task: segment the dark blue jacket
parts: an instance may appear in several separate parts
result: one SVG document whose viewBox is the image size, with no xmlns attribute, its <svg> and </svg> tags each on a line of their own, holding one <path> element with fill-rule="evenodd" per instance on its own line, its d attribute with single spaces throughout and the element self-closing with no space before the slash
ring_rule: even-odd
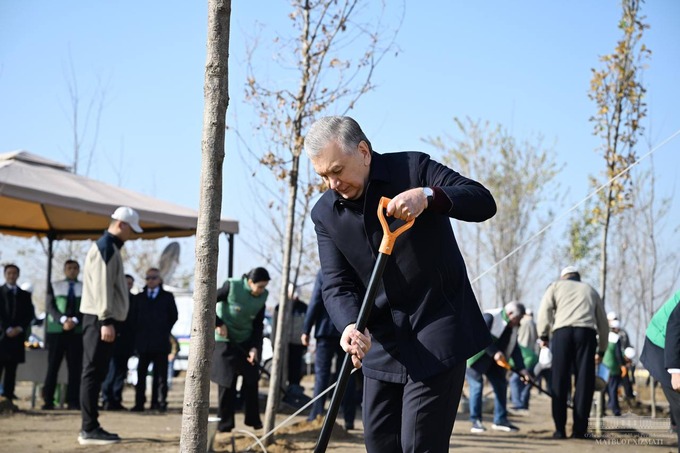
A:
<svg viewBox="0 0 680 453">
<path fill-rule="evenodd" d="M 341 334 L 334 326 L 327 311 L 324 306 L 322 295 L 322 273 L 320 270 L 317 274 L 314 286 L 307 311 L 303 327 L 303 333 L 309 335 L 313 326 L 315 330 L 315 338 L 331 338 L 339 340 Z"/>
<path fill-rule="evenodd" d="M 391 198 L 408 189 L 425 186 L 440 187 L 451 203 L 448 212 L 436 212 L 429 208 L 417 218 L 413 227 L 399 237 L 387 262 L 368 325 L 374 343 L 363 362 L 363 372 L 368 377 L 390 382 L 405 383 L 408 376 L 416 382 L 451 369 L 487 346 L 491 338 L 470 285 L 464 262 L 453 233 L 450 218 L 481 223 L 496 213 L 495 201 L 489 191 L 481 185 L 430 159 L 428 155 L 417 152 L 394 153 L 382 155 L 373 151 L 369 179 L 364 191 L 363 204 L 345 200 L 332 190 L 325 192 L 312 210 L 323 275 L 323 300 L 334 324 L 341 331 L 349 324 L 355 322 L 378 255 L 378 250 L 383 234 L 376 210 L 382 196 Z"/>
</svg>

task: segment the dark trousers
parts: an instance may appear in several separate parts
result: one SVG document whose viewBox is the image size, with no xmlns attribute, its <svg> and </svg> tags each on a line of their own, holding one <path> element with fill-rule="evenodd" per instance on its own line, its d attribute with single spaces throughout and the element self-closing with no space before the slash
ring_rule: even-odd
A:
<svg viewBox="0 0 680 453">
<path fill-rule="evenodd" d="M 18 362 L 12 361 L 0 361 L 0 376 L 4 371 L 3 389 L 3 393 L 2 395 L 8 399 L 14 399 L 14 392 L 16 381 L 16 375 L 18 364 Z"/>
<path fill-rule="evenodd" d="M 662 385 L 662 389 L 669 403 L 670 407 L 671 416 L 672 422 L 678 423 L 678 420 L 680 420 L 680 394 L 672 389 Z M 680 452 L 680 428 L 676 431 L 678 438 L 678 449 Z"/>
<path fill-rule="evenodd" d="M 621 411 L 618 399 L 618 389 L 622 382 L 622 378 L 621 375 L 610 375 L 607 383 L 608 405 L 609 409 L 611 410 L 613 415 L 617 416 L 621 415 Z"/>
<path fill-rule="evenodd" d="M 114 343 L 107 343 L 102 341 L 97 315 L 83 314 L 83 369 L 81 379 L 81 386 L 80 399 L 83 431 L 90 431 L 100 426 L 98 420 L 98 401 L 101 385 L 108 371 L 109 362 L 113 351 Z"/>
<path fill-rule="evenodd" d="M 399 452 L 448 452 L 451 436 L 464 381 L 466 366 L 464 362 L 449 370 L 419 382 L 414 382 L 409 378 L 406 384 L 391 383 L 364 377 L 364 404 L 363 417 L 366 449 L 368 453 Z"/>
<path fill-rule="evenodd" d="M 288 385 L 292 385 L 299 386 L 302 376 L 302 368 L 303 356 L 307 348 L 306 346 L 294 344 L 289 344 L 288 355 Z"/>
<path fill-rule="evenodd" d="M 167 383 L 168 365 L 168 353 L 140 353 L 137 371 L 138 380 L 137 381 L 135 395 L 135 407 L 143 407 L 146 400 L 145 396 L 146 388 L 146 378 L 149 365 L 153 362 L 152 396 L 151 401 L 151 407 L 163 409 L 167 406 L 167 399 L 168 387 Z"/>
<path fill-rule="evenodd" d="M 315 398 L 326 389 L 332 383 L 336 381 L 345 353 L 339 343 L 340 338 L 316 338 L 314 395 Z M 346 426 L 353 426 L 355 420 L 356 410 L 356 381 L 354 373 L 349 379 L 347 387 L 341 403 L 341 407 Z M 325 413 L 324 405 L 327 397 L 334 392 L 330 391 L 313 403 L 308 419 L 310 421 Z M 336 361 L 336 372 L 331 376 L 332 363 L 334 356 Z"/>
<path fill-rule="evenodd" d="M 129 354 L 116 354 L 115 352 L 110 361 L 107 375 L 102 385 L 102 402 L 110 404 L 122 404 L 122 393 L 127 375 L 128 369 L 127 363 L 129 358 Z"/>
<path fill-rule="evenodd" d="M 81 333 L 67 332 L 62 333 L 48 333 L 46 338 L 48 351 L 48 366 L 43 391 L 43 398 L 46 405 L 52 405 L 54 401 L 54 395 L 59 371 L 63 358 L 66 357 L 68 373 L 68 383 L 66 399 L 67 403 L 70 408 L 74 408 L 79 406 L 80 396 L 80 386 L 82 370 L 83 344 Z"/>
<path fill-rule="evenodd" d="M 259 400 L 258 389 L 259 371 L 257 367 L 246 362 L 241 370 L 242 380 L 241 394 L 243 398 L 245 419 L 244 424 L 252 427 L 262 425 L 259 412 Z M 218 424 L 218 431 L 223 432 L 229 432 L 234 428 L 235 424 L 234 417 L 236 398 L 236 388 L 237 380 L 235 376 L 230 387 L 218 385 L 218 416 L 220 420 Z M 241 360 L 246 361 L 245 357 Z"/>
<path fill-rule="evenodd" d="M 551 388 L 553 392 L 552 407 L 552 414 L 556 430 L 565 434 L 567 415 L 567 401 L 572 385 L 571 380 L 572 370 L 575 376 L 575 389 L 573 397 L 574 408 L 573 413 L 573 435 L 576 437 L 585 435 L 587 431 L 588 419 L 592 404 L 595 381 L 595 365 L 594 358 L 596 351 L 596 331 L 590 328 L 574 327 L 564 327 L 556 330 L 550 343 L 553 356 L 552 369 L 552 383 Z"/>
</svg>

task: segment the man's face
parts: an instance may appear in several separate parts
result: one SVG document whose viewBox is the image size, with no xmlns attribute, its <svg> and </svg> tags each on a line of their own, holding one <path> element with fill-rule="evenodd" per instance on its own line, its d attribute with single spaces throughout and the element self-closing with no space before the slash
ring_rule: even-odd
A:
<svg viewBox="0 0 680 453">
<path fill-rule="evenodd" d="M 8 285 L 10 285 L 15 286 L 18 278 L 19 276 L 19 272 L 16 268 L 12 267 L 7 267 L 4 272 L 5 280 Z"/>
<path fill-rule="evenodd" d="M 146 286 L 150 289 L 154 289 L 160 285 L 161 283 L 160 276 L 158 272 L 154 271 L 149 271 L 146 275 Z"/>
<path fill-rule="evenodd" d="M 130 278 L 131 277 L 126 277 L 126 280 L 128 291 L 131 291 L 134 285 L 134 279 Z"/>
<path fill-rule="evenodd" d="M 367 182 L 370 170 L 371 154 L 367 144 L 362 140 L 356 150 L 350 154 L 346 154 L 335 141 L 328 143 L 311 162 L 316 172 L 330 188 L 346 199 L 351 200 L 357 199 L 362 196 Z"/>
<path fill-rule="evenodd" d="M 515 327 L 519 325 L 523 316 L 524 315 L 520 315 L 512 314 L 514 315 L 509 315 L 509 324 L 513 327 Z"/>
<path fill-rule="evenodd" d="M 78 276 L 79 272 L 79 265 L 75 263 L 68 263 L 64 265 L 64 271 L 65 277 L 69 280 L 76 280 Z"/>
</svg>

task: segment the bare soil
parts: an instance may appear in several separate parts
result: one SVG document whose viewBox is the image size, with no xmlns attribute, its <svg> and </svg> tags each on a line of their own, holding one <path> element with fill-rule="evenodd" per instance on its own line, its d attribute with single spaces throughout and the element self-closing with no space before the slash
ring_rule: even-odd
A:
<svg viewBox="0 0 680 453">
<path fill-rule="evenodd" d="M 552 439 L 553 425 L 550 413 L 550 399 L 542 394 L 532 394 L 530 413 L 520 416 L 511 414 L 511 421 L 521 428 L 518 433 L 500 433 L 492 430 L 479 434 L 470 433 L 471 424 L 466 413 L 459 413 L 451 441 L 451 450 L 465 452 L 505 451 L 510 452 L 643 452 L 666 452 L 677 451 L 676 435 L 668 430 L 639 429 L 631 431 L 611 430 L 587 440 L 568 439 L 559 441 Z M 36 402 L 36 408 L 31 408 L 32 383 L 23 382 L 16 385 L 18 411 L 7 411 L 7 406 L 0 402 L 0 452 L 82 452 L 94 450 L 91 446 L 80 446 L 76 441 L 80 425 L 80 412 L 63 410 L 43 411 L 39 409 L 41 401 Z M 163 414 L 149 411 L 142 413 L 118 412 L 102 412 L 99 420 L 105 429 L 119 434 L 123 439 L 122 443 L 94 448 L 99 452 L 175 452 L 179 450 L 184 380 L 181 376 L 175 379 L 169 397 L 169 411 Z M 323 420 L 307 422 L 304 412 L 276 431 L 274 444 L 267 447 L 268 452 L 312 452 Z M 251 451 L 263 451 L 255 439 L 263 434 L 262 429 L 253 433 L 251 428 L 244 426 L 242 414 L 237 413 L 237 425 L 233 433 L 218 433 L 214 438 L 213 451 L 244 451 L 250 447 Z M 334 453 L 364 452 L 362 423 L 358 416 L 355 430 L 345 431 L 340 425 L 336 425 L 327 451 Z M 642 391 L 639 399 L 643 402 L 639 408 L 629 408 L 623 404 L 624 417 L 637 424 L 634 413 L 642 414 L 650 408 Z M 277 425 L 289 417 L 292 410 L 284 405 L 281 414 L 277 414 Z M 306 394 L 312 395 L 313 376 L 306 376 L 303 381 Z M 211 387 L 211 416 L 216 412 L 216 386 Z M 133 388 L 127 387 L 124 392 L 124 404 L 129 405 L 133 398 Z M 659 390 L 657 396 L 661 411 L 656 417 L 668 417 L 662 413 L 666 401 Z M 492 416 L 485 414 L 485 425 L 490 428 Z M 267 387 L 261 387 L 261 393 L 266 393 Z"/>
</svg>

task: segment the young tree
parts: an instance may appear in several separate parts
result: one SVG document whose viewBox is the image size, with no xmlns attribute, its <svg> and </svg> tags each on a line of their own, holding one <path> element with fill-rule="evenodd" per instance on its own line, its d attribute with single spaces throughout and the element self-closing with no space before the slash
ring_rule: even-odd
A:
<svg viewBox="0 0 680 453">
<path fill-rule="evenodd" d="M 197 453 L 207 451 L 207 431 L 210 385 L 209 378 L 212 352 L 214 348 L 215 306 L 217 282 L 217 256 L 222 195 L 222 169 L 224 157 L 226 114 L 228 103 L 228 65 L 231 0 L 208 0 L 207 56 L 204 89 L 204 110 L 202 140 L 202 163 L 199 208 L 195 248 L 196 268 L 192 330 L 192 353 L 189 358 L 182 415 L 182 428 L 179 451 Z"/>
<path fill-rule="evenodd" d="M 513 300 L 523 301 L 531 282 L 532 269 L 543 259 L 541 245 L 545 240 L 544 234 L 536 237 L 530 248 L 522 245 L 537 232 L 539 228 L 554 216 L 550 211 L 542 215 L 544 203 L 557 197 L 558 187 L 554 180 L 560 169 L 554 159 L 554 151 L 544 147 L 541 136 L 533 143 L 527 140 L 519 142 L 499 125 L 491 127 L 488 122 L 473 121 L 469 118 L 464 122 L 456 118 L 455 122 L 462 139 L 457 139 L 450 137 L 429 139 L 425 141 L 446 153 L 443 160 L 462 173 L 482 182 L 493 194 L 498 207 L 497 213 L 490 221 L 477 225 L 457 225 L 458 234 L 466 238 L 458 242 L 468 259 L 470 275 L 478 275 L 484 270 L 481 266 L 494 266 L 494 278 L 493 297 L 486 297 L 496 307 Z M 476 282 L 475 291 L 483 307 L 483 286 L 481 282 Z"/>
<path fill-rule="evenodd" d="M 644 30 L 648 27 L 640 13 L 641 0 L 622 0 L 622 17 L 618 25 L 624 35 L 618 42 L 614 52 L 599 58 L 605 67 L 600 70 L 593 70 L 589 97 L 596 103 L 597 113 L 590 118 L 594 125 L 594 133 L 604 141 L 600 149 L 605 160 L 605 181 L 611 181 L 600 194 L 601 202 L 593 211 L 594 216 L 602 227 L 600 250 L 600 295 L 605 301 L 607 282 L 607 246 L 611 217 L 619 214 L 630 206 L 630 174 L 624 171 L 636 160 L 635 146 L 639 137 L 642 133 L 641 120 L 646 116 L 646 105 L 643 100 L 646 91 L 642 83 L 642 75 L 644 63 L 651 53 L 641 41 Z M 594 187 L 600 185 L 593 180 Z"/>
<path fill-rule="evenodd" d="M 293 72 L 295 76 L 265 82 L 255 75 L 253 52 L 251 48 L 248 66 L 249 74 L 246 92 L 247 98 L 253 105 L 261 122 L 255 130 L 266 138 L 266 149 L 258 158 L 259 162 L 270 170 L 277 180 L 284 182 L 282 205 L 285 209 L 285 219 L 276 243 L 282 245 L 282 257 L 278 325 L 284 327 L 276 331 L 269 395 L 265 417 L 265 431 L 269 432 L 273 426 L 279 399 L 279 391 L 282 372 L 282 338 L 286 338 L 287 320 L 290 316 L 287 291 L 292 272 L 297 275 L 299 270 L 292 271 L 294 261 L 298 266 L 305 261 L 302 255 L 312 231 L 304 229 L 310 202 L 318 186 L 316 179 L 301 180 L 301 156 L 303 148 L 303 133 L 316 116 L 329 110 L 346 111 L 352 108 L 361 96 L 373 88 L 372 78 L 375 68 L 392 45 L 392 40 L 384 48 L 381 36 L 386 30 L 380 20 L 371 22 L 361 9 L 363 3 L 358 0 L 293 0 L 290 17 L 298 36 L 292 39 L 277 37 L 278 57 L 294 55 L 294 61 L 279 61 L 283 71 Z M 298 217 L 298 200 L 303 195 L 304 217 Z M 296 224 L 299 243 L 295 249 Z M 356 48 L 364 52 L 357 57 Z M 311 176 L 307 162 L 306 173 Z"/>
</svg>

